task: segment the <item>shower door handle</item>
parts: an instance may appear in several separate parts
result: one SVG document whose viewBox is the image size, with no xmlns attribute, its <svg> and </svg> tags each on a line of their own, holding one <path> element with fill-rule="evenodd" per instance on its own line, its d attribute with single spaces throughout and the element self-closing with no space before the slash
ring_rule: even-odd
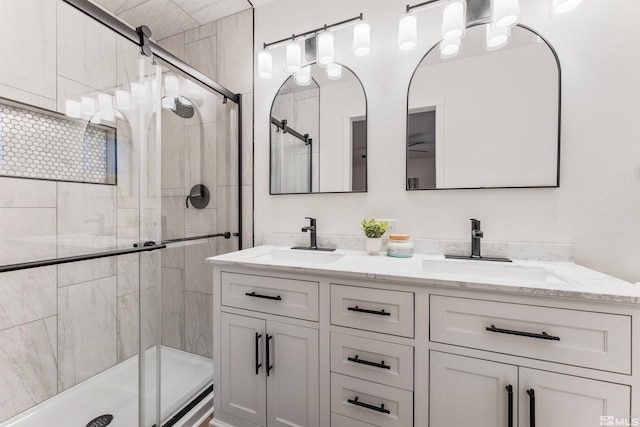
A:
<svg viewBox="0 0 640 427">
<path fill-rule="evenodd" d="M 260 374 L 259 373 L 259 370 L 262 365 L 259 361 L 259 341 L 262 336 L 262 335 L 257 332 L 255 334 L 255 367 L 256 375 Z"/>
</svg>

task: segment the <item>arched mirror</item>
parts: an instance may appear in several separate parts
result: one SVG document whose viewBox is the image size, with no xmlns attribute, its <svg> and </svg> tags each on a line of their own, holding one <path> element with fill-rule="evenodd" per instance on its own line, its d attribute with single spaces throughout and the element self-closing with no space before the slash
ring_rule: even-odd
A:
<svg viewBox="0 0 640 427">
<path fill-rule="evenodd" d="M 407 190 L 429 189 L 555 187 L 559 185 L 560 70 L 559 61 L 551 46 L 532 30 L 520 25 L 512 28 L 509 41 L 499 48 L 487 49 L 487 25 L 469 26 L 456 56 L 446 57 L 447 51 L 438 44 L 427 53 L 415 71 L 409 86 L 407 124 Z"/>
<path fill-rule="evenodd" d="M 345 66 L 330 63 L 330 68 L 322 67 L 314 63 L 304 68 L 302 72 L 288 78 L 277 93 L 272 105 L 270 121 L 271 134 L 270 165 L 270 194 L 287 194 L 345 192 L 365 192 L 367 188 L 367 102 L 363 86 L 355 74 Z"/>
</svg>

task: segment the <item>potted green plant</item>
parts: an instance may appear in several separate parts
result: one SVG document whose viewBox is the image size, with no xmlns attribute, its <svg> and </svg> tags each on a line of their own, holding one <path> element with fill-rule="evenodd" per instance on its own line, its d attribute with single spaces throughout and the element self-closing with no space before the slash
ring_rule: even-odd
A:
<svg viewBox="0 0 640 427">
<path fill-rule="evenodd" d="M 386 221 L 378 221 L 373 218 L 369 220 L 363 219 L 361 223 L 362 230 L 367 238 L 366 241 L 366 248 L 370 255 L 378 255 L 382 246 L 382 237 L 389 227 L 389 223 Z"/>
</svg>

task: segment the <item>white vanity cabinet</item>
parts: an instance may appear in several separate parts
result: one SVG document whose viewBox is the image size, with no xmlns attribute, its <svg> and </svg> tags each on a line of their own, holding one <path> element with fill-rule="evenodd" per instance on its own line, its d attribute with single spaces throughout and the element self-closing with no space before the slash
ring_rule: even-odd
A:
<svg viewBox="0 0 640 427">
<path fill-rule="evenodd" d="M 628 295 L 569 293 L 527 286 L 435 281 L 401 273 L 373 275 L 361 265 L 370 260 L 378 264 L 402 266 L 397 271 L 410 271 L 406 261 L 361 256 L 354 260 L 354 271 L 318 266 L 254 265 L 252 261 L 235 262 L 235 254 L 230 254 L 214 259 L 214 393 L 215 416 L 211 426 L 255 427 L 292 426 L 327 427 L 597 427 L 603 425 L 640 425 L 640 353 L 632 348 L 640 330 L 640 292 L 629 286 Z M 581 278 L 590 273 L 576 265 Z"/>
<path fill-rule="evenodd" d="M 452 354 L 430 351 L 430 426 L 483 427 L 544 426 L 583 427 L 600 425 L 600 417 L 608 415 L 621 420 L 630 417 L 630 387 L 623 385 L 501 363 Z"/>
<path fill-rule="evenodd" d="M 274 427 L 297 426 L 319 427 L 319 338 L 317 325 L 304 326 L 293 317 L 271 315 L 281 313 L 307 318 L 317 318 L 318 300 L 318 282 L 313 282 L 247 274 L 221 273 L 219 316 L 218 338 L 214 342 L 215 354 L 218 359 L 215 364 L 215 412 L 219 425 Z"/>
</svg>

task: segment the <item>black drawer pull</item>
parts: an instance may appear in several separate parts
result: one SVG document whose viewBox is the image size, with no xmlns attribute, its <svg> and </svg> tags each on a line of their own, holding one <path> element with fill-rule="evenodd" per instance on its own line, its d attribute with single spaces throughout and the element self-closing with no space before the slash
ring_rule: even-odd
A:
<svg viewBox="0 0 640 427">
<path fill-rule="evenodd" d="M 357 306 L 353 307 L 348 307 L 348 310 L 358 312 L 372 314 L 384 316 L 389 316 L 392 314 L 388 312 L 387 312 L 383 309 L 380 311 L 371 310 L 365 309 L 361 309 Z"/>
<path fill-rule="evenodd" d="M 535 427 L 535 394 L 534 389 L 530 389 L 526 391 L 529 396 L 530 406 L 530 415 L 529 420 L 530 418 L 530 423 L 529 427 Z"/>
<path fill-rule="evenodd" d="M 256 375 L 260 374 L 259 373 L 259 370 L 262 365 L 259 361 L 259 341 L 262 336 L 262 335 L 257 332 L 255 334 L 255 367 Z"/>
<path fill-rule="evenodd" d="M 543 331 L 541 334 L 525 332 L 505 329 L 496 328 L 495 325 L 491 325 L 491 327 L 486 327 L 486 330 L 491 332 L 507 334 L 528 337 L 555 341 L 559 341 L 560 339 L 559 337 L 550 335 Z"/>
<path fill-rule="evenodd" d="M 513 386 L 509 384 L 506 388 L 508 395 L 508 427 L 513 427 Z"/>
<path fill-rule="evenodd" d="M 268 334 L 266 334 L 266 375 L 269 376 L 271 370 L 275 367 L 271 364 L 272 360 L 270 352 L 270 342 L 273 338 L 273 336 Z"/>
<path fill-rule="evenodd" d="M 282 300 L 281 296 L 270 296 L 258 294 L 255 291 L 248 293 L 245 293 L 246 297 L 247 296 L 259 298 L 281 301 Z"/>
<path fill-rule="evenodd" d="M 380 407 L 379 407 L 364 403 L 358 401 L 358 397 L 357 396 L 353 399 L 347 399 L 348 403 L 368 409 L 387 414 L 388 414 L 392 413 L 390 411 L 384 408 L 384 404 L 381 404 Z"/>
<path fill-rule="evenodd" d="M 359 358 L 357 354 L 354 358 L 350 357 L 348 357 L 348 361 L 361 364 L 375 367 L 384 369 L 388 369 L 392 368 L 390 366 L 385 364 L 383 360 L 381 363 L 379 363 L 373 362 L 360 359 Z"/>
</svg>

